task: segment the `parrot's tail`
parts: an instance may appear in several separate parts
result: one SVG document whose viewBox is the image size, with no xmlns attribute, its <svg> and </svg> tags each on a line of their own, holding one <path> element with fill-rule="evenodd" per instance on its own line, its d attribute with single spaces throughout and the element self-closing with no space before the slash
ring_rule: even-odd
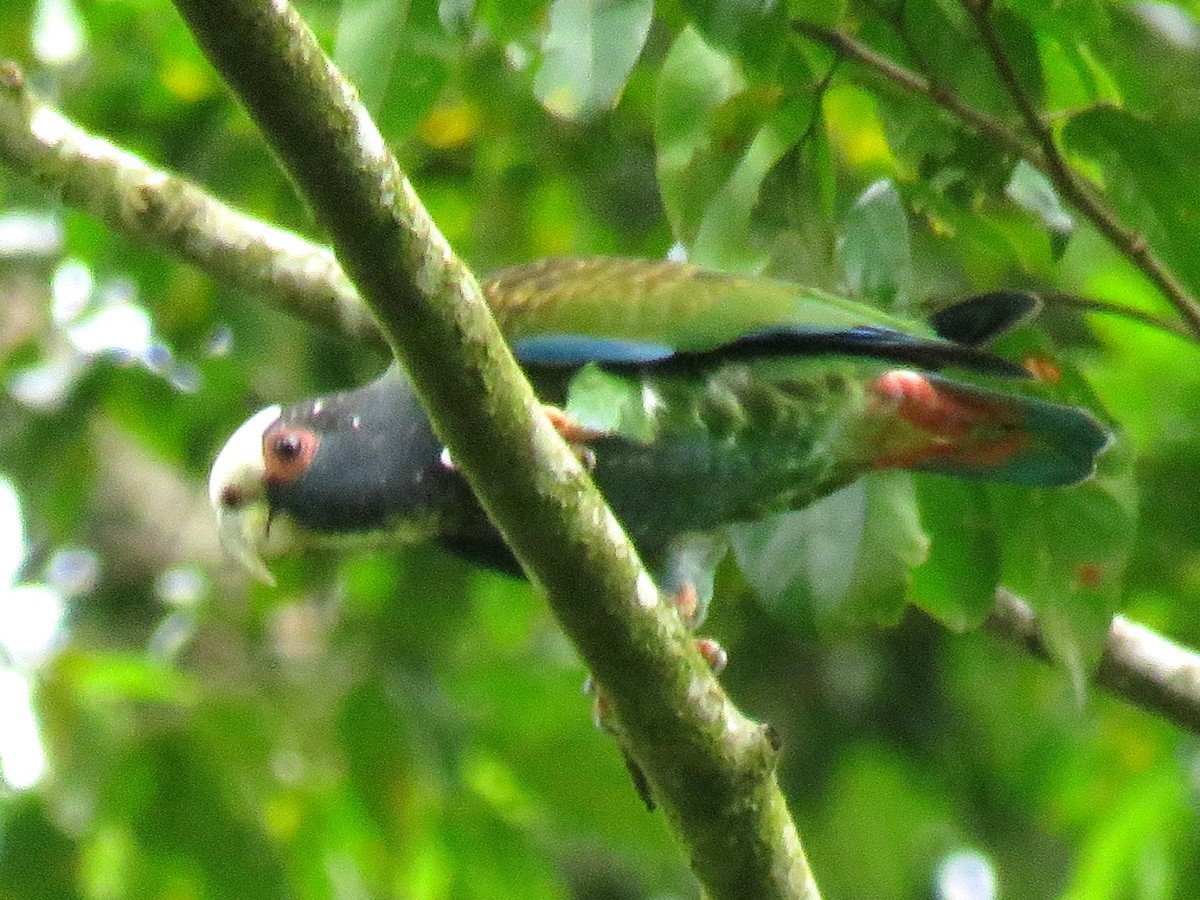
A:
<svg viewBox="0 0 1200 900">
<path fill-rule="evenodd" d="M 1097 457 L 1111 442 L 1113 435 L 1087 412 L 1079 408 L 985 389 L 910 370 L 891 370 L 871 384 L 878 402 L 886 408 L 889 423 L 880 439 L 875 465 L 881 468 L 905 468 L 970 478 L 1034 486 L 1059 486 L 1080 482 L 1094 473 Z"/>
</svg>

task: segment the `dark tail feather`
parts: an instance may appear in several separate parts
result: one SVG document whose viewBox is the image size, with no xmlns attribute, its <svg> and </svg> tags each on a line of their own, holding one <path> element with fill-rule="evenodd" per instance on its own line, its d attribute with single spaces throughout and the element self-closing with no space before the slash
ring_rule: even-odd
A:
<svg viewBox="0 0 1200 900">
<path fill-rule="evenodd" d="M 991 341 L 1040 309 L 1041 301 L 1035 296 L 1028 293 L 1002 290 L 979 295 L 962 300 L 935 312 L 928 319 L 937 334 L 944 339 L 966 346 L 977 347 Z"/>
</svg>

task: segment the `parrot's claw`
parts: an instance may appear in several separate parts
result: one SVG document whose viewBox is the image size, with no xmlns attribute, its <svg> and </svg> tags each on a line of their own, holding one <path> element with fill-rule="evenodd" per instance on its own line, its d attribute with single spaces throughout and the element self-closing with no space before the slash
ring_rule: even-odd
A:
<svg viewBox="0 0 1200 900">
<path fill-rule="evenodd" d="M 594 470 L 596 463 L 595 452 L 586 444 L 607 435 L 605 431 L 588 427 L 578 422 L 563 410 L 555 406 L 543 404 L 543 409 L 548 419 L 559 434 L 568 444 L 586 470 L 590 472 Z"/>
<path fill-rule="evenodd" d="M 724 669 L 728 662 L 728 654 L 716 639 L 702 638 L 695 641 L 697 650 L 715 675 L 719 675 Z"/>
<path fill-rule="evenodd" d="M 556 430 L 565 441 L 573 446 L 583 445 L 589 442 L 606 436 L 608 432 L 586 426 L 572 418 L 566 411 L 551 405 L 543 404 L 543 409 L 547 417 Z"/>
<path fill-rule="evenodd" d="M 695 628 L 699 617 L 700 601 L 698 591 L 691 582 L 687 582 L 675 592 L 672 598 L 682 622 L 690 630 Z M 728 654 L 714 638 L 700 638 L 695 641 L 697 650 L 715 674 L 721 674 L 728 662 Z"/>
<path fill-rule="evenodd" d="M 678 589 L 673 596 L 672 599 L 680 617 L 686 627 L 690 630 L 694 629 L 697 621 L 700 605 L 698 592 L 693 584 L 688 582 Z"/>
</svg>

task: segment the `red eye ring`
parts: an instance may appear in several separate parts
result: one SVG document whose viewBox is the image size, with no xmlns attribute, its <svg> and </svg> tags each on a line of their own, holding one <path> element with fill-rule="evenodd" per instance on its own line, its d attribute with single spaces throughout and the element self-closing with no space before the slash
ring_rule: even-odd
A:
<svg viewBox="0 0 1200 900">
<path fill-rule="evenodd" d="M 319 444 L 319 437 L 310 429 L 290 425 L 277 421 L 263 434 L 263 455 L 266 481 L 270 483 L 285 483 L 293 480 L 305 472 L 311 463 Z"/>
</svg>

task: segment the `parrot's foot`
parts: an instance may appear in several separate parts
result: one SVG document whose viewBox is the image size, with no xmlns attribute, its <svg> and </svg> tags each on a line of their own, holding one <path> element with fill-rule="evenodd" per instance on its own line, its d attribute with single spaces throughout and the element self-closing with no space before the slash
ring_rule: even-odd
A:
<svg viewBox="0 0 1200 900">
<path fill-rule="evenodd" d="M 685 584 L 674 593 L 672 600 L 684 625 L 691 630 L 696 626 L 700 610 L 700 599 L 695 586 L 689 582 Z M 699 638 L 695 643 L 698 651 L 716 675 L 721 673 L 728 663 L 728 654 L 714 638 Z"/>
<path fill-rule="evenodd" d="M 604 431 L 587 427 L 575 421 L 565 411 L 550 405 L 543 405 L 543 410 L 553 426 L 563 439 L 568 443 L 583 466 L 590 472 L 595 466 L 595 456 L 592 450 L 586 446 L 588 442 L 607 435 Z M 442 467 L 449 471 L 457 471 L 457 466 L 450 453 L 449 448 L 443 448 L 438 459 Z"/>
<path fill-rule="evenodd" d="M 700 606 L 700 600 L 696 587 L 688 581 L 673 594 L 672 600 L 684 625 L 690 630 L 694 630 L 699 616 Z"/>
<path fill-rule="evenodd" d="M 728 662 L 728 654 L 716 639 L 706 638 L 696 639 L 695 645 L 698 651 L 715 675 L 719 675 L 724 669 Z"/>
<path fill-rule="evenodd" d="M 606 436 L 608 432 L 583 425 L 571 417 L 566 411 L 551 405 L 543 404 L 543 409 L 547 417 L 563 439 L 572 446 L 583 445 L 589 442 Z"/>
<path fill-rule="evenodd" d="M 563 410 L 555 406 L 543 404 L 543 411 L 560 436 L 568 443 L 583 466 L 590 472 L 595 468 L 596 463 L 595 454 L 587 444 L 608 434 L 607 432 L 585 426 L 575 420 Z"/>
</svg>

